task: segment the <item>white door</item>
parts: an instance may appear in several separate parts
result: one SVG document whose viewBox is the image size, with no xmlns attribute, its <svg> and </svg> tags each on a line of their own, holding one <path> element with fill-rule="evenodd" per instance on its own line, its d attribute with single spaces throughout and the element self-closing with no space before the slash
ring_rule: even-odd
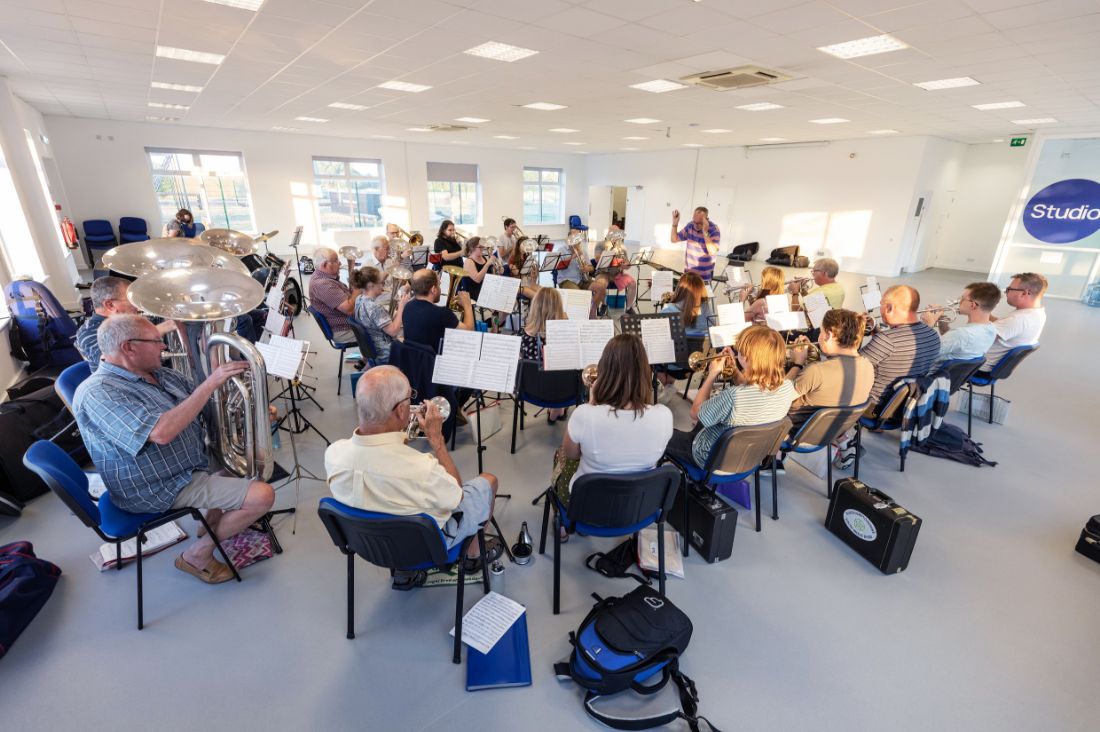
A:
<svg viewBox="0 0 1100 732">
<path fill-rule="evenodd" d="M 651 246 L 652 242 L 648 240 L 645 230 L 645 192 L 643 186 L 632 186 L 627 189 L 627 195 L 625 211 L 626 225 L 626 238 L 628 242 L 636 243 L 642 246 Z"/>
<path fill-rule="evenodd" d="M 589 191 L 589 209 L 586 223 L 589 227 L 588 235 L 590 240 L 601 241 L 605 236 L 611 221 L 612 205 L 612 186 L 590 186 Z"/>
</svg>

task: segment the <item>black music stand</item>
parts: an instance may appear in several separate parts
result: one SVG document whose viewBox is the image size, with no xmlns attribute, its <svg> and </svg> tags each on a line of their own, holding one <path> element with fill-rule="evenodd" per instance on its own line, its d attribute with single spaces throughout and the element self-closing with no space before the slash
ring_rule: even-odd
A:
<svg viewBox="0 0 1100 732">
<path fill-rule="evenodd" d="M 641 338 L 641 321 L 649 319 L 665 319 L 669 321 L 670 336 L 673 342 L 676 360 L 671 364 L 659 364 L 664 366 L 671 365 L 687 370 L 689 353 L 686 336 L 679 313 L 653 313 L 651 314 L 624 314 L 620 319 L 621 332 L 633 334 Z M 657 398 L 657 384 L 656 373 L 654 369 L 652 380 L 655 403 Z"/>
<path fill-rule="evenodd" d="M 415 271 L 428 267 L 429 247 L 426 245 L 412 247 L 410 250 L 410 268 Z"/>
<path fill-rule="evenodd" d="M 293 251 L 299 277 L 299 284 L 304 283 L 304 277 L 301 266 L 301 259 L 298 252 L 303 231 L 303 227 L 299 226 L 295 229 L 293 238 L 289 246 Z M 302 293 L 303 301 L 309 301 L 304 287 Z"/>
</svg>

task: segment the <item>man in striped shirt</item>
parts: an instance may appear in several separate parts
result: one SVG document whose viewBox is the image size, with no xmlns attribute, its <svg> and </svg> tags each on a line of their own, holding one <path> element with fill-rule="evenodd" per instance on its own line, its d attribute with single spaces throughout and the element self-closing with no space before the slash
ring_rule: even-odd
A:
<svg viewBox="0 0 1100 732">
<path fill-rule="evenodd" d="M 709 221 L 709 213 L 707 208 L 701 206 L 694 209 L 692 221 L 682 229 L 678 229 L 681 212 L 673 209 L 670 242 L 674 244 L 686 241 L 685 262 L 685 270 L 697 273 L 706 283 L 712 279 L 716 255 L 719 249 L 720 239 L 720 231 L 717 225 Z"/>
<path fill-rule="evenodd" d="M 859 352 L 874 365 L 875 377 L 870 394 L 871 404 L 875 405 L 899 378 L 918 377 L 926 375 L 939 354 L 941 344 L 938 332 L 919 319 L 917 312 L 920 302 L 919 294 L 913 287 L 897 285 L 886 290 L 881 299 L 882 319 L 890 328 L 878 332 Z"/>
</svg>

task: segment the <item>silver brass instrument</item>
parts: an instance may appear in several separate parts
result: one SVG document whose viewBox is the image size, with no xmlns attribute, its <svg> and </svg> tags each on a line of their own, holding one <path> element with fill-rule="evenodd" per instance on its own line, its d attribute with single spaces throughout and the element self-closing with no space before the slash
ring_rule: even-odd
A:
<svg viewBox="0 0 1100 732">
<path fill-rule="evenodd" d="M 786 343 L 787 355 L 789 359 L 794 350 L 809 349 L 808 360 L 819 360 L 821 355 L 819 347 L 812 343 L 808 342 L 798 343 L 800 342 Z"/>
<path fill-rule="evenodd" d="M 363 250 L 358 247 L 352 245 L 348 245 L 340 248 L 338 252 L 339 257 L 347 261 L 349 275 L 355 268 L 356 262 L 364 256 Z"/>
<path fill-rule="evenodd" d="M 410 406 L 410 418 L 406 430 L 406 441 L 426 437 L 426 435 L 420 430 L 418 418 L 424 411 L 429 403 L 435 404 L 441 414 L 443 421 L 445 421 L 449 418 L 451 410 L 450 404 L 445 397 L 440 396 L 436 396 L 419 404 Z"/>
<path fill-rule="evenodd" d="M 484 255 L 490 261 L 490 273 L 497 275 L 503 274 L 504 268 L 504 263 L 499 255 L 498 248 L 500 245 L 499 239 L 493 235 L 481 238 Z"/>
<path fill-rule="evenodd" d="M 793 284 L 797 284 L 798 290 L 796 294 L 804 296 L 813 288 L 814 284 L 812 278 L 804 277 L 796 277 L 784 282 L 784 285 L 788 287 Z"/>
<path fill-rule="evenodd" d="M 240 476 L 266 481 L 270 478 L 274 462 L 268 411 L 267 373 L 263 358 L 255 346 L 239 336 L 221 331 L 228 319 L 248 313 L 262 302 L 265 295 L 263 285 L 245 273 L 213 268 L 158 270 L 140 277 L 128 288 L 128 300 L 141 311 L 183 323 L 187 330 L 191 367 L 194 380 L 199 382 L 236 352 L 249 366 L 248 371 L 227 381 L 212 396 L 212 418 L 208 420 L 211 444 L 220 461 L 230 471 Z"/>
<path fill-rule="evenodd" d="M 954 300 L 948 300 L 946 306 L 930 306 L 917 310 L 918 315 L 930 312 L 941 312 L 940 317 L 936 320 L 936 325 L 947 324 L 953 323 L 957 318 L 959 314 L 958 306 L 960 301 L 956 299 Z"/>
<path fill-rule="evenodd" d="M 131 277 L 139 277 L 156 271 L 189 268 L 201 269 L 214 268 L 234 271 L 247 275 L 249 271 L 239 258 L 219 249 L 208 246 L 196 239 L 176 238 L 162 238 L 121 245 L 106 252 L 102 258 L 103 264 L 107 269 Z"/>
<path fill-rule="evenodd" d="M 199 237 L 203 243 L 239 257 L 256 253 L 260 242 L 248 235 L 238 231 L 224 228 L 206 229 Z"/>
</svg>

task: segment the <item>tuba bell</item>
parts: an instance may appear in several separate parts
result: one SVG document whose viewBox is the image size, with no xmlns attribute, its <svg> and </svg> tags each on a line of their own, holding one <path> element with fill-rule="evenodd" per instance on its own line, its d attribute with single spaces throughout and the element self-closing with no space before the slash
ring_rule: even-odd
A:
<svg viewBox="0 0 1100 732">
<path fill-rule="evenodd" d="M 458 292 L 463 280 L 469 276 L 464 268 L 454 265 L 445 265 L 441 270 L 450 276 L 449 285 L 447 295 L 447 307 L 453 311 L 461 314 L 463 309 L 456 296 Z"/>
</svg>

